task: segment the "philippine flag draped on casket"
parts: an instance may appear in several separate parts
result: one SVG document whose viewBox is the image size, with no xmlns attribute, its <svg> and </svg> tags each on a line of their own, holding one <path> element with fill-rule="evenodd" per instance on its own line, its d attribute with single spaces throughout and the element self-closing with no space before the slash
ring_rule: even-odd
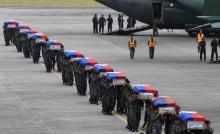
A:
<svg viewBox="0 0 220 134">
<path fill-rule="evenodd" d="M 24 30 L 20 33 L 29 34 L 33 34 L 38 32 L 36 30 L 32 30 L 26 29 Z"/>
<path fill-rule="evenodd" d="M 69 59 L 78 58 L 83 58 L 84 56 L 80 51 L 74 50 L 65 50 L 64 52 L 64 56 Z"/>
<path fill-rule="evenodd" d="M 160 97 L 153 99 L 153 102 L 154 106 L 158 108 L 159 112 L 159 113 L 164 114 L 175 114 L 176 112 L 176 107 L 177 105 L 172 98 L 165 96 L 160 96 Z"/>
<path fill-rule="evenodd" d="M 11 20 L 6 20 L 5 19 L 4 24 L 8 25 L 9 24 L 18 24 L 18 22 L 14 19 L 9 19 Z"/>
<path fill-rule="evenodd" d="M 107 64 L 97 64 L 95 65 L 94 65 L 93 69 L 94 71 L 99 73 L 102 72 L 111 72 L 114 70 Z"/>
<path fill-rule="evenodd" d="M 27 29 L 31 30 L 30 26 L 26 24 L 19 24 L 17 28 L 17 29 L 22 30 L 23 29 Z"/>
<path fill-rule="evenodd" d="M 108 80 L 119 79 L 124 79 L 127 77 L 123 74 L 125 73 L 119 72 L 109 72 L 105 74 L 106 78 L 110 79 Z"/>
<path fill-rule="evenodd" d="M 62 43 L 58 40 L 48 40 L 47 43 L 48 47 L 49 45 L 50 50 L 61 50 Z"/>
<path fill-rule="evenodd" d="M 205 122 L 206 120 L 206 118 L 202 115 L 196 112 L 185 111 L 181 111 L 179 114 L 179 118 L 184 121 L 201 121 Z"/>
<path fill-rule="evenodd" d="M 37 31 L 32 29 L 33 30 L 25 29 L 19 33 L 27 34 L 28 38 L 31 38 L 34 33 L 37 33 Z"/>
<path fill-rule="evenodd" d="M 42 43 L 46 43 L 47 39 L 48 39 L 46 35 L 42 33 L 34 33 L 31 38 L 35 39 L 36 40 L 36 44 Z"/>
<path fill-rule="evenodd" d="M 153 100 L 154 106 L 159 107 L 165 107 L 169 106 L 172 107 L 176 107 L 176 104 L 173 99 L 167 96 L 161 96 L 157 98 L 156 98 Z"/>
<path fill-rule="evenodd" d="M 80 58 L 78 61 L 79 64 L 83 66 L 85 70 L 91 70 L 96 63 L 97 65 L 97 61 L 89 57 L 85 57 L 87 58 Z"/>
<path fill-rule="evenodd" d="M 32 38 L 37 39 L 45 39 L 46 41 L 47 37 L 45 34 L 41 33 L 36 33 L 32 35 Z"/>
<path fill-rule="evenodd" d="M 151 86 L 147 85 L 133 85 L 132 88 L 133 92 L 140 94 L 138 96 L 139 99 L 148 100 L 152 99 L 153 98 L 158 95 L 157 91 L 152 88 Z"/>
<path fill-rule="evenodd" d="M 139 93 L 155 93 L 156 92 L 151 86 L 147 85 L 133 85 L 132 88 L 133 91 Z"/>
</svg>

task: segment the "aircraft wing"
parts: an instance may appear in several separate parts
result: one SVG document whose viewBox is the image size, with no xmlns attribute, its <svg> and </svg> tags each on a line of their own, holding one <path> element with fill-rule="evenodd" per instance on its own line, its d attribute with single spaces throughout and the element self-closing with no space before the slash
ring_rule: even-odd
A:
<svg viewBox="0 0 220 134">
<path fill-rule="evenodd" d="M 215 22 L 220 22 L 220 16 L 198 16 L 196 17 L 204 20 L 208 22 L 214 23 Z"/>
<path fill-rule="evenodd" d="M 190 31 L 202 29 L 208 29 L 206 28 L 211 29 L 215 29 L 213 30 L 218 29 L 220 29 L 220 16 L 198 16 L 198 18 L 202 19 L 208 22 L 202 25 L 197 26 L 187 30 L 188 31 Z"/>
</svg>

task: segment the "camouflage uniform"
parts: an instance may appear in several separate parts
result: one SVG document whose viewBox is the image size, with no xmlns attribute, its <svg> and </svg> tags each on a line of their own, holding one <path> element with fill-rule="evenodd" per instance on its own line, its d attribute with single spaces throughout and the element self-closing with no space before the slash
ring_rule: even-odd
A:
<svg viewBox="0 0 220 134">
<path fill-rule="evenodd" d="M 40 55 L 41 45 L 39 44 L 35 44 L 35 41 L 33 40 L 31 41 L 32 55 L 33 61 L 34 63 L 38 63 L 39 61 Z"/>
<path fill-rule="evenodd" d="M 129 105 L 131 105 L 131 114 L 130 112 L 131 116 L 130 114 L 131 118 L 130 116 L 131 122 L 132 132 L 138 132 L 139 125 L 141 118 L 141 110 L 143 106 L 143 101 L 138 99 L 137 97 L 133 97 L 133 98 L 130 103 Z"/>
<path fill-rule="evenodd" d="M 155 113 L 151 115 L 152 127 L 151 133 L 149 134 L 161 134 L 162 132 L 162 127 L 164 123 L 163 117 L 160 115 Z"/>
<path fill-rule="evenodd" d="M 67 59 L 64 60 L 62 75 L 63 83 L 63 84 L 71 86 L 73 85 L 73 68 L 69 60 Z"/>
</svg>

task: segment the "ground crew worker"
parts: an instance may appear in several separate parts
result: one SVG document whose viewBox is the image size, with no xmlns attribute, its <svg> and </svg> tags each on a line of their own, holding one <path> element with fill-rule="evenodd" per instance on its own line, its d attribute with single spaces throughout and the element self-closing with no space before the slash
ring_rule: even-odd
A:
<svg viewBox="0 0 220 134">
<path fill-rule="evenodd" d="M 154 112 L 151 116 L 152 116 L 151 119 L 152 125 L 152 129 L 150 133 L 151 134 L 161 134 L 162 132 L 162 127 L 164 123 L 163 115 L 159 113 L 158 108 L 156 108 L 155 107 Z"/>
<path fill-rule="evenodd" d="M 148 42 L 149 51 L 149 55 L 150 59 L 153 59 L 154 57 L 154 53 L 156 44 L 156 40 L 152 37 L 154 36 L 151 36 Z"/>
<path fill-rule="evenodd" d="M 106 23 L 106 21 L 104 17 L 104 15 L 100 15 L 102 16 L 99 18 L 99 33 L 102 33 L 103 35 L 104 31 L 104 27 Z"/>
<path fill-rule="evenodd" d="M 93 31 L 94 35 L 96 33 L 98 33 L 98 23 L 99 23 L 98 19 L 97 14 L 95 14 L 92 20 L 93 24 Z"/>
<path fill-rule="evenodd" d="M 203 41 L 204 39 L 205 41 L 205 37 L 203 33 L 202 34 L 202 30 L 200 30 L 200 31 L 197 35 L 197 39 L 196 37 L 198 44 L 198 53 L 200 53 L 201 45 Z"/>
<path fill-rule="evenodd" d="M 206 42 L 204 38 L 203 40 L 200 44 L 200 61 L 202 61 L 202 56 L 203 58 L 204 57 L 204 61 L 206 61 Z M 203 56 L 203 55 L 204 55 L 204 56 Z"/>
<path fill-rule="evenodd" d="M 211 49 L 212 47 L 211 54 L 211 60 L 209 61 L 213 61 L 214 55 L 215 53 L 216 59 L 217 62 L 218 58 L 218 53 L 217 46 L 218 48 L 218 43 L 216 39 L 217 38 L 213 38 L 213 40 L 211 42 Z"/>
<path fill-rule="evenodd" d="M 113 20 L 111 16 L 111 15 L 110 13 L 108 19 L 107 17 L 108 27 L 108 32 L 112 32 L 112 28 Z"/>
<path fill-rule="evenodd" d="M 130 58 L 133 59 L 134 57 L 136 45 L 136 41 L 131 33 L 130 38 L 128 44 L 128 45 L 130 52 Z"/>
</svg>

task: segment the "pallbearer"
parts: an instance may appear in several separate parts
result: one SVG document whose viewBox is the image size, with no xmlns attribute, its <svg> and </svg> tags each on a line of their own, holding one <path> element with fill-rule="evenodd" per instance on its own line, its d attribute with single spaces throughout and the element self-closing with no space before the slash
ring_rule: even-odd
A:
<svg viewBox="0 0 220 134">
<path fill-rule="evenodd" d="M 31 53 L 31 49 L 30 40 L 31 36 L 35 33 L 37 33 L 37 31 L 35 30 L 28 30 L 27 29 L 23 30 L 21 33 L 20 31 L 21 38 L 20 36 L 20 41 L 22 48 L 23 53 L 25 58 L 30 58 Z"/>
<path fill-rule="evenodd" d="M 14 38 L 15 30 L 19 23 L 15 20 L 13 19 L 11 20 L 6 20 L 4 21 L 3 30 L 4 37 L 5 41 L 5 45 L 8 46 L 13 43 Z"/>
<path fill-rule="evenodd" d="M 36 33 L 32 35 L 31 40 L 32 56 L 34 64 L 39 63 L 40 54 L 41 46 L 45 45 L 48 40 L 47 36 L 44 34 L 40 33 Z"/>
<path fill-rule="evenodd" d="M 21 33 L 25 30 L 31 30 L 30 26 L 26 24 L 20 24 L 16 27 L 14 39 L 14 43 L 16 47 L 18 52 L 22 52 L 22 42 L 23 42 L 22 38 L 22 34 Z"/>
<path fill-rule="evenodd" d="M 87 89 L 87 85 L 88 75 L 95 64 L 98 64 L 96 63 L 98 62 L 93 59 L 89 57 L 85 57 L 87 58 L 81 58 L 77 60 L 76 61 L 74 65 L 75 71 L 77 75 L 76 76 L 76 83 L 78 91 L 78 94 L 81 96 L 86 96 Z"/>
<path fill-rule="evenodd" d="M 101 79 L 104 74 L 108 72 L 112 72 L 114 70 L 107 64 L 96 64 L 92 69 L 89 75 L 89 80 L 90 94 L 90 98 L 89 100 L 90 104 L 98 104 L 98 101 L 101 100 L 102 92 L 103 89 L 101 83 Z"/>
</svg>

